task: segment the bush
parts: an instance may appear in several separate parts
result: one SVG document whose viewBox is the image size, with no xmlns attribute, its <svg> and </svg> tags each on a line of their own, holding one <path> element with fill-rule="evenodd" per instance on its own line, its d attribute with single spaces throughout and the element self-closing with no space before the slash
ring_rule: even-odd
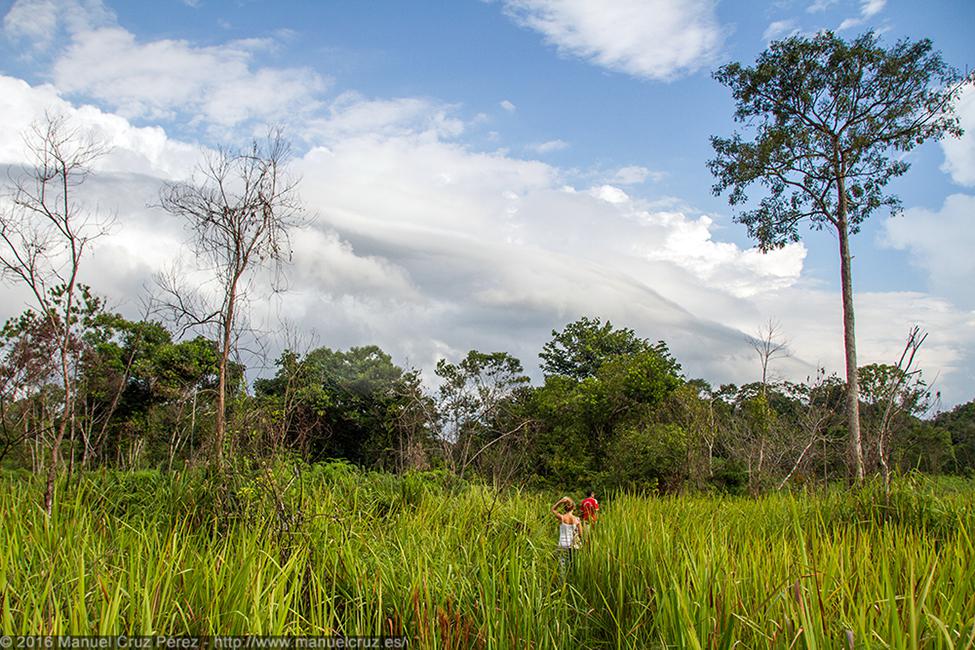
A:
<svg viewBox="0 0 975 650">
<path fill-rule="evenodd" d="M 687 438 L 686 432 L 677 425 L 656 423 L 622 430 L 610 446 L 606 465 L 615 469 L 612 476 L 616 483 L 614 488 L 649 493 L 658 491 L 673 492 L 680 488 L 686 476 Z"/>
</svg>

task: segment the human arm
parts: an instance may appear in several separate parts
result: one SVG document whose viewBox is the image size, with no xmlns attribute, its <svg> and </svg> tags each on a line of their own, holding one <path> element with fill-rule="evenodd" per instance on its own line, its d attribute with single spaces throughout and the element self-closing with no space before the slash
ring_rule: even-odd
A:
<svg viewBox="0 0 975 650">
<path fill-rule="evenodd" d="M 563 497 L 556 501 L 551 508 L 552 514 L 561 521 L 562 519 L 562 514 L 558 511 L 558 507 L 566 501 L 568 497 Z"/>
</svg>

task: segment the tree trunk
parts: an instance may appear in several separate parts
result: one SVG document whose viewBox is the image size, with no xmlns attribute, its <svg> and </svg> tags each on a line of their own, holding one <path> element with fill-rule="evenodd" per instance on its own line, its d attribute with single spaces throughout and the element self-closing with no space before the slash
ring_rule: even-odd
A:
<svg viewBox="0 0 975 650">
<path fill-rule="evenodd" d="M 232 340 L 234 315 L 235 317 L 236 288 L 239 272 L 232 279 L 227 299 L 227 307 L 223 323 L 221 358 L 220 362 L 214 440 L 213 459 L 218 468 L 222 466 L 224 441 L 226 426 L 226 394 L 227 372 Z"/>
<path fill-rule="evenodd" d="M 847 419 L 856 482 L 861 482 L 864 477 L 864 466 L 859 413 L 859 395 L 855 332 L 855 328 L 849 235 L 845 215 L 845 201 L 841 201 L 841 217 L 837 228 L 839 240 L 841 263 L 841 281 L 847 389 L 846 395 Z"/>
<path fill-rule="evenodd" d="M 55 498 L 55 487 L 58 468 L 60 461 L 60 446 L 66 432 L 67 424 L 67 418 L 62 417 L 60 424 L 59 422 L 57 433 L 52 445 L 51 452 L 51 459 L 47 474 L 47 478 L 44 497 L 44 506 L 45 512 L 50 516 L 52 512 Z"/>
<path fill-rule="evenodd" d="M 49 516 L 52 512 L 55 498 L 55 483 L 60 461 L 60 448 L 69 427 L 73 439 L 74 427 L 73 412 L 74 404 L 73 386 L 69 369 L 68 354 L 69 334 L 66 333 L 63 338 L 60 362 L 64 387 L 64 409 L 51 450 L 51 462 L 48 473 L 44 497 L 44 509 Z M 69 293 L 67 314 L 65 318 L 66 323 L 70 322 L 71 315 L 70 306 L 71 295 Z M 73 286 L 73 280 L 69 286 L 69 291 Z"/>
<path fill-rule="evenodd" d="M 221 356 L 221 362 L 219 368 L 219 375 L 217 395 L 216 415 L 212 454 L 212 460 L 217 467 L 222 466 L 222 453 L 225 428 L 225 404 L 226 382 L 226 370 L 228 353 L 226 347 Z"/>
</svg>

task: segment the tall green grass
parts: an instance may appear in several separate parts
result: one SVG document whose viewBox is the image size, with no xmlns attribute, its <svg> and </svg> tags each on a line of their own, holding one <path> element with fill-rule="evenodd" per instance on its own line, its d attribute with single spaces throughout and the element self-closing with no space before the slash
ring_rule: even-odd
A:
<svg viewBox="0 0 975 650">
<path fill-rule="evenodd" d="M 698 496 L 655 498 L 624 495 L 604 500 L 603 515 L 568 572 L 561 573 L 555 551 L 556 530 L 548 495 L 513 492 L 499 497 L 481 485 L 452 485 L 445 477 L 364 475 L 339 465 L 307 469 L 297 479 L 284 470 L 226 484 L 200 474 L 90 474 L 60 485 L 60 502 L 49 519 L 37 506 L 40 485 L 25 479 L 0 478 L 0 628 L 7 634 L 405 634 L 420 648 L 768 648 L 975 648 L 975 488 L 940 490 L 929 484 L 900 482 L 888 498 L 872 487 L 854 494 L 838 489 L 820 494 L 775 494 L 757 499 Z"/>
</svg>

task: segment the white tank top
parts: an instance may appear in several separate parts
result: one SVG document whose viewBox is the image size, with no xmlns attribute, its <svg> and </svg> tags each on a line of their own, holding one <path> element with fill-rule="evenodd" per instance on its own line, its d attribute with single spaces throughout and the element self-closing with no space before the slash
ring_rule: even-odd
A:
<svg viewBox="0 0 975 650">
<path fill-rule="evenodd" d="M 571 524 L 560 523 L 559 532 L 559 547 L 564 548 L 573 548 L 576 546 L 575 541 L 575 526 Z"/>
</svg>

